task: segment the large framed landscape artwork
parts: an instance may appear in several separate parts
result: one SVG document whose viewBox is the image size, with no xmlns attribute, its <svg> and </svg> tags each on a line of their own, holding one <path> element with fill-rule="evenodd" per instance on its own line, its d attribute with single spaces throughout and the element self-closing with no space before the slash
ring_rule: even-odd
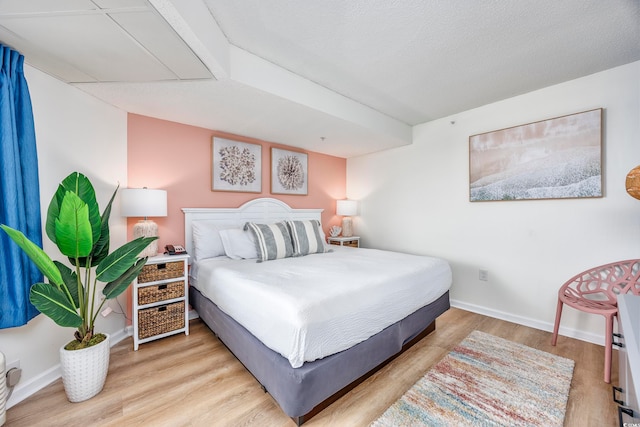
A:
<svg viewBox="0 0 640 427">
<path fill-rule="evenodd" d="M 587 111 L 500 130 L 469 136 L 469 168 L 470 198 L 472 202 L 483 201 L 549 199 L 602 197 L 602 108 Z"/>
</svg>

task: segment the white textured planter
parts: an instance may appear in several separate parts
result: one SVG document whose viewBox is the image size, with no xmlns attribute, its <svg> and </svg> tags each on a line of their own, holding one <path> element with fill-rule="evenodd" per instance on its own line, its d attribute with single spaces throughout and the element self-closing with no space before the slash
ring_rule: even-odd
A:
<svg viewBox="0 0 640 427">
<path fill-rule="evenodd" d="M 108 371 L 110 351 L 109 334 L 104 334 L 108 337 L 102 342 L 97 345 L 87 348 L 79 350 L 65 350 L 63 345 L 60 349 L 60 359 L 62 371 L 62 377 L 65 390 L 67 397 L 70 402 L 80 402 L 91 398 L 100 392 L 104 385 Z"/>
<path fill-rule="evenodd" d="M 6 421 L 6 403 L 8 391 L 6 385 L 6 366 L 4 353 L 0 352 L 0 426 L 4 425 Z"/>
</svg>

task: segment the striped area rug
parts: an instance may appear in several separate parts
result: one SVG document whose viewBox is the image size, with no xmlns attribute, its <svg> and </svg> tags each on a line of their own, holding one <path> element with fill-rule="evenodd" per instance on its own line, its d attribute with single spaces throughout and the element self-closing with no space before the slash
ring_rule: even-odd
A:
<svg viewBox="0 0 640 427">
<path fill-rule="evenodd" d="M 565 414 L 574 365 L 574 361 L 541 351 L 475 330 L 428 372 L 378 419 L 372 423 L 372 427 L 432 426 L 562 426 Z"/>
</svg>

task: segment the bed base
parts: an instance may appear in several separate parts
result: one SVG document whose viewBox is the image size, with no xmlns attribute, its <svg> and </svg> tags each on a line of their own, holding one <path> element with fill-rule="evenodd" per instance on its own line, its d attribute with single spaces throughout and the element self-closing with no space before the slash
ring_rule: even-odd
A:
<svg viewBox="0 0 640 427">
<path fill-rule="evenodd" d="M 352 390 L 403 353 L 428 335 L 435 331 L 436 327 L 436 322 L 434 319 L 423 331 L 414 338 L 405 344 L 400 351 L 383 362 L 362 376 L 340 390 L 319 404 L 306 414 L 298 417 L 292 417 L 292 420 L 299 426 L 306 422 Z"/>
<path fill-rule="evenodd" d="M 297 425 L 301 425 L 347 393 L 435 329 L 435 319 L 450 308 L 448 291 L 435 301 L 361 343 L 349 349 L 313 362 L 308 362 L 299 368 L 292 368 L 287 359 L 265 346 L 261 342 L 204 296 L 195 287 L 190 287 L 190 303 L 204 322 L 275 400 L 281 408 Z"/>
</svg>

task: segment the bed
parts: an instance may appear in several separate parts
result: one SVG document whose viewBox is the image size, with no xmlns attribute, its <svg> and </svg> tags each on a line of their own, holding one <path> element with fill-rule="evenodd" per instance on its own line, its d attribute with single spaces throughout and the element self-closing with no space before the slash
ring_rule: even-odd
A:
<svg viewBox="0 0 640 427">
<path fill-rule="evenodd" d="M 284 412 L 300 425 L 351 389 L 423 337 L 435 329 L 435 319 L 449 308 L 450 266 L 442 259 L 367 249 L 326 246 L 320 223 L 321 209 L 293 209 L 277 199 L 261 198 L 248 202 L 239 208 L 182 208 L 185 215 L 185 245 L 191 255 L 190 282 L 190 304 L 209 327 L 272 396 Z"/>
</svg>

